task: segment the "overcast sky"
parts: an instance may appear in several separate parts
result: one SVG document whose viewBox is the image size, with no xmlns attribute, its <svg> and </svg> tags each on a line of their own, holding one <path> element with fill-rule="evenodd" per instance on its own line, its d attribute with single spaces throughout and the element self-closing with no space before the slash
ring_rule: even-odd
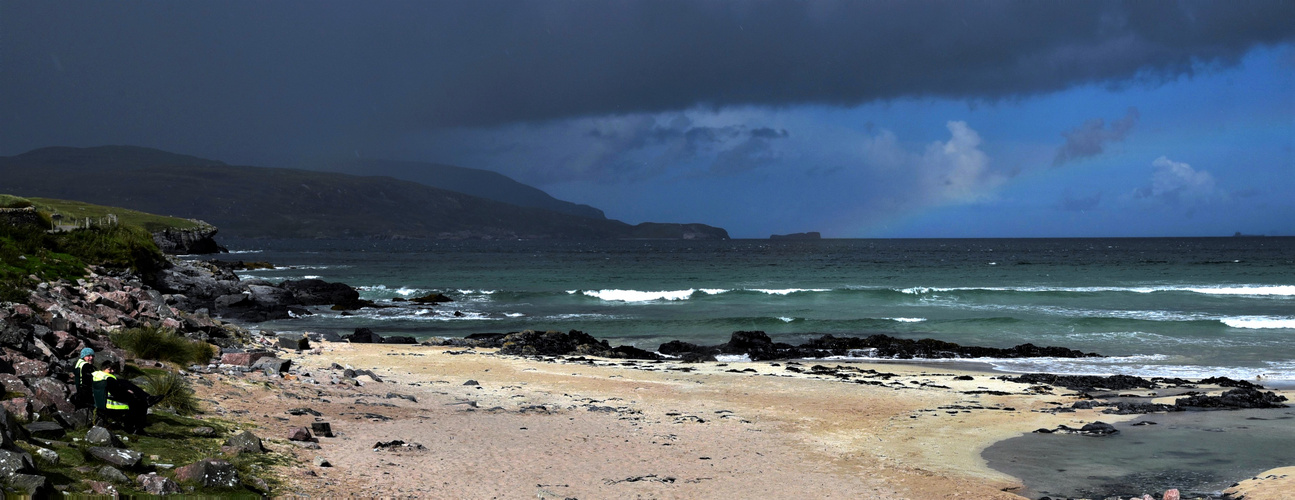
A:
<svg viewBox="0 0 1295 500">
<path fill-rule="evenodd" d="M 629 222 L 700 222 L 727 228 L 735 238 L 818 230 L 828 237 L 1186 236 L 1295 233 L 1295 2 L 899 1 L 573 1 L 24 1 L 0 0 L 0 156 L 47 146 L 140 145 L 240 164 L 305 168 L 337 158 L 378 158 L 433 162 L 493 170 Z"/>
</svg>

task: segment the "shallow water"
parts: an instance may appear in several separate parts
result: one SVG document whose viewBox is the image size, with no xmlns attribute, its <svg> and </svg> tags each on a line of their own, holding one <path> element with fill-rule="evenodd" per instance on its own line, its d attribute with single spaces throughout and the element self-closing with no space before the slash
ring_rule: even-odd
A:
<svg viewBox="0 0 1295 500">
<path fill-rule="evenodd" d="M 1164 490 L 1178 488 L 1185 498 L 1214 497 L 1236 482 L 1272 468 L 1295 465 L 1295 408 L 1278 409 L 1170 413 L 1146 415 L 1132 421 L 1113 424 L 1120 432 L 1112 436 L 1098 437 L 1057 434 L 1029 434 L 997 443 L 981 454 L 992 468 L 1021 479 L 1028 490 L 1019 493 L 1027 497 L 1097 498 L 1151 494 L 1157 498 Z M 1141 422 L 1154 422 L 1158 425 L 1133 425 Z"/>
</svg>

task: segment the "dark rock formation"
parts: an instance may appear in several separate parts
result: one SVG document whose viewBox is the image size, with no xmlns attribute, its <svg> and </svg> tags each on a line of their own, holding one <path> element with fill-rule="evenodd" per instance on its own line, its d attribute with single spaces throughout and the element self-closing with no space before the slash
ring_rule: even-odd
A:
<svg viewBox="0 0 1295 500">
<path fill-rule="evenodd" d="M 431 303 L 440 303 L 453 302 L 453 299 L 441 293 L 432 293 L 426 295 L 409 299 L 408 301 L 422 304 Z"/>
<path fill-rule="evenodd" d="M 1288 398 L 1271 392 L 1262 392 L 1252 387 L 1245 387 L 1232 389 L 1218 396 L 1193 395 L 1186 398 L 1180 398 L 1175 401 L 1176 406 L 1192 408 L 1220 409 L 1273 408 L 1283 408 L 1288 406 L 1282 403 Z"/>
<path fill-rule="evenodd" d="M 263 453 L 265 450 L 261 439 L 249 431 L 245 430 L 231 437 L 226 441 L 225 446 L 229 447 L 239 453 Z"/>
<path fill-rule="evenodd" d="M 674 341 L 661 345 L 658 350 L 661 354 L 697 359 L 712 359 L 715 354 L 747 355 L 753 360 L 793 359 L 851 355 L 890 359 L 967 358 L 984 357 L 1007 358 L 1034 357 L 1091 357 L 1099 355 L 1058 347 L 1042 347 L 1026 344 L 1007 349 L 960 345 L 932 339 L 910 340 L 881 335 L 874 335 L 864 338 L 827 335 L 797 346 L 784 343 L 775 343 L 763 332 L 735 332 L 728 343 L 715 346 L 700 346 L 689 343 Z"/>
<path fill-rule="evenodd" d="M 529 330 L 523 332 L 511 333 L 502 339 L 501 354 L 522 355 L 588 355 L 611 358 L 632 359 L 658 359 L 658 355 L 639 349 L 623 345 L 613 349 L 605 340 L 601 341 L 585 333 L 575 330 L 565 333 L 552 331 L 540 332 Z"/>
<path fill-rule="evenodd" d="M 1003 380 L 1032 385 L 1052 385 L 1083 392 L 1090 392 L 1102 389 L 1115 391 L 1135 389 L 1153 389 L 1161 386 L 1154 381 L 1127 375 L 1101 376 L 1059 375 L 1037 373 L 1022 375 L 1018 377 L 1002 377 Z"/>
<path fill-rule="evenodd" d="M 1119 433 L 1119 431 L 1109 424 L 1103 422 L 1097 421 L 1085 425 L 1078 429 L 1072 428 L 1065 425 L 1061 425 L 1055 429 L 1037 429 L 1034 433 L 1064 433 L 1098 437 L 1103 436 L 1107 436 Z"/>
<path fill-rule="evenodd" d="M 189 229 L 169 228 L 152 233 L 153 240 L 162 252 L 173 255 L 192 254 L 211 254 L 229 251 L 217 243 L 213 237 L 219 231 L 216 227 L 199 220 L 190 220 L 199 226 Z"/>
<path fill-rule="evenodd" d="M 384 343 L 384 338 L 370 329 L 361 327 L 362 328 L 356 328 L 352 334 L 343 336 L 344 340 L 351 343 Z"/>
<path fill-rule="evenodd" d="M 276 284 L 261 280 L 240 280 L 233 270 L 234 264 L 219 261 L 203 262 L 173 261 L 168 268 L 159 271 L 151 284 L 160 291 L 171 294 L 174 306 L 192 310 L 207 309 L 221 317 L 248 322 L 260 322 L 272 319 L 282 319 L 312 314 L 303 307 L 332 304 L 348 309 L 360 308 L 371 304 L 359 299 L 359 292 L 352 287 L 341 283 L 331 283 L 316 279 L 294 280 Z"/>
</svg>

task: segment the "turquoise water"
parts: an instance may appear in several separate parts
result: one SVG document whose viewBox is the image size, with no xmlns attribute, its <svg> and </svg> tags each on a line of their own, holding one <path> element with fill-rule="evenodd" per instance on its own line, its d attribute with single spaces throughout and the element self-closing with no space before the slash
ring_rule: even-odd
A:
<svg viewBox="0 0 1295 500">
<path fill-rule="evenodd" d="M 1026 343 L 1062 346 L 1101 353 L 1109 359 L 982 360 L 1002 370 L 1196 377 L 1217 375 L 1248 379 L 1261 374 L 1272 380 L 1295 380 L 1295 257 L 1295 238 L 1167 238 L 1163 239 L 1069 239 L 734 241 L 496 242 L 222 240 L 236 253 L 220 257 L 226 260 L 270 261 L 277 268 L 239 274 L 274 281 L 311 277 L 343 282 L 361 289 L 362 297 L 395 307 L 360 311 L 351 317 L 321 308 L 312 316 L 260 324 L 274 331 L 349 331 L 364 326 L 384 335 L 449 336 L 530 329 L 581 330 L 614 343 L 653 349 L 669 339 L 721 344 L 736 330 L 764 330 L 776 340 L 795 343 L 827 333 L 842 335 L 886 334 L 911 338 L 932 337 L 959 343 L 1003 347 Z M 430 308 L 391 300 L 441 292 L 456 300 Z"/>
</svg>

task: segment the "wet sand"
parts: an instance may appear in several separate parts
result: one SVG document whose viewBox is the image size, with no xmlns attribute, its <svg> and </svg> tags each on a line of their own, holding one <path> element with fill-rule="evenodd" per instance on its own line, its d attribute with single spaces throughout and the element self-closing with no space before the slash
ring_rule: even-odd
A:
<svg viewBox="0 0 1295 500">
<path fill-rule="evenodd" d="M 540 360 L 495 355 L 492 350 L 324 342 L 312 352 L 280 355 L 295 362 L 290 376 L 204 374 L 195 387 L 212 416 L 250 423 L 271 449 L 295 454 L 303 465 L 281 469 L 278 496 L 468 498 L 1020 498 L 1021 481 L 989 468 L 980 452 L 993 443 L 1039 429 L 1133 419 L 1086 410 L 1057 414 L 1038 411 L 1075 401 L 1060 388 L 1050 395 L 961 366 L 817 362 L 687 363 L 607 360 Z M 291 427 L 309 427 L 312 422 L 330 422 L 335 437 L 318 437 L 318 450 L 285 439 Z M 371 370 L 382 382 L 358 375 L 359 385 L 332 382 L 344 373 L 332 365 Z M 418 445 L 375 449 L 375 444 L 396 440 Z M 332 466 L 314 466 L 316 458 L 327 460 Z"/>
</svg>

